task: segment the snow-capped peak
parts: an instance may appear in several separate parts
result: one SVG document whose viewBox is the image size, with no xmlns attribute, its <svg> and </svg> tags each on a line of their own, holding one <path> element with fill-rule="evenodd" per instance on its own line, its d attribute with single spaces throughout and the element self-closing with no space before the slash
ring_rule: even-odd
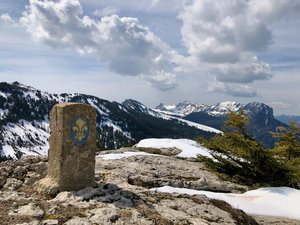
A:
<svg viewBox="0 0 300 225">
<path fill-rule="evenodd" d="M 158 110 L 167 114 L 171 114 L 175 115 L 180 116 L 182 117 L 195 112 L 205 112 L 211 115 L 217 116 L 227 114 L 232 111 L 235 112 L 239 110 L 243 105 L 239 103 L 231 101 L 227 101 L 223 102 L 210 106 L 203 104 L 192 103 L 188 101 L 185 101 L 177 104 L 163 105 L 165 104 L 161 103 L 156 107 L 156 110 Z"/>
<path fill-rule="evenodd" d="M 221 115 L 228 114 L 230 112 L 237 112 L 242 106 L 241 104 L 236 102 L 230 101 L 224 101 L 226 102 L 222 102 L 215 105 L 213 105 L 209 108 L 208 113 L 211 115 Z"/>
<path fill-rule="evenodd" d="M 208 109 L 208 106 L 203 104 L 198 104 L 187 101 L 184 101 L 177 104 L 174 104 L 166 105 L 162 103 L 159 104 L 155 109 L 165 113 L 168 114 L 172 113 L 171 114 L 179 116 L 184 116 L 194 112 L 197 112 L 202 111 Z"/>
</svg>

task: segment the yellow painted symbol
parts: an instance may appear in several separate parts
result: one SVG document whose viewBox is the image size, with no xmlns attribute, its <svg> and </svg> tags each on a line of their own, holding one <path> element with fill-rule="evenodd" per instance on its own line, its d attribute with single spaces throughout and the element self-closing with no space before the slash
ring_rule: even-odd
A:
<svg viewBox="0 0 300 225">
<path fill-rule="evenodd" d="M 81 117 L 80 117 L 76 119 L 72 122 L 71 129 L 71 136 L 73 140 L 76 144 L 84 144 L 86 141 L 89 135 L 89 130 L 90 132 L 89 126 L 86 119 Z"/>
</svg>

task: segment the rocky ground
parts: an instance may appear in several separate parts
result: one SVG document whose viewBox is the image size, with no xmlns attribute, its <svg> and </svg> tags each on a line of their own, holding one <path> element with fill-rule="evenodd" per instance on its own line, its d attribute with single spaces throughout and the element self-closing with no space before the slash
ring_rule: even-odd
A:
<svg viewBox="0 0 300 225">
<path fill-rule="evenodd" d="M 96 178 L 98 186 L 94 188 L 88 188 L 75 192 L 62 192 L 55 196 L 45 196 L 35 192 L 34 183 L 46 175 L 47 165 L 47 158 L 28 157 L 18 161 L 8 161 L 0 163 L 0 224 L 5 225 L 19 224 L 54 225 L 60 224 L 73 225 L 108 224 L 121 225 L 135 224 L 140 225 L 180 225 L 193 224 L 197 225 L 212 224 L 247 224 L 251 225 L 260 224 L 300 224 L 300 221 L 269 217 L 257 216 L 252 217 L 222 201 L 210 199 L 202 195 L 191 196 L 182 194 L 157 193 L 148 189 L 166 185 L 203 190 L 230 192 L 239 192 L 244 191 L 248 188 L 222 180 L 215 175 L 206 170 L 205 166 L 201 163 L 186 159 L 182 159 L 171 156 L 134 156 L 134 157 L 112 160 L 104 160 L 98 156 L 96 160 Z"/>
</svg>

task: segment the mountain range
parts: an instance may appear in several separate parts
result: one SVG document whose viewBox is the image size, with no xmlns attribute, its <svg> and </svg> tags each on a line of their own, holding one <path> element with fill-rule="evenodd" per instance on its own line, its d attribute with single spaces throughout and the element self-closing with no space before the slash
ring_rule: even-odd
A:
<svg viewBox="0 0 300 225">
<path fill-rule="evenodd" d="M 19 158 L 25 154 L 43 155 L 47 154 L 48 149 L 49 127 L 49 112 L 54 105 L 60 102 L 78 102 L 91 105 L 96 108 L 97 114 L 97 145 L 99 149 L 116 149 L 121 147 L 136 144 L 139 140 L 151 137 L 180 138 L 187 138 L 194 139 L 198 136 L 202 136 L 207 138 L 221 132 L 219 130 L 155 111 L 134 100 L 127 100 L 122 103 L 112 102 L 94 96 L 76 93 L 74 94 L 52 94 L 15 82 L 11 84 L 3 82 L 0 85 L 0 151 L 2 158 L 8 157 Z"/>
<path fill-rule="evenodd" d="M 262 142 L 268 147 L 273 146 L 274 140 L 268 131 L 275 131 L 277 126 L 286 126 L 286 124 L 280 122 L 274 118 L 272 108 L 262 103 L 250 103 L 245 105 L 235 102 L 224 102 L 210 106 L 202 104 L 191 103 L 187 101 L 178 104 L 170 105 L 159 104 L 154 110 L 135 100 L 129 99 L 121 103 L 108 101 L 94 96 L 76 93 L 72 94 L 53 94 L 41 91 L 35 88 L 21 84 L 17 82 L 11 83 L 2 82 L 0 85 L 0 153 L 3 158 L 19 158 L 23 155 L 31 154 L 36 155 L 46 155 L 48 150 L 49 126 L 49 112 L 54 105 L 60 102 L 78 102 L 91 105 L 96 108 L 97 114 L 97 145 L 99 149 L 116 149 L 125 146 L 130 146 L 145 138 L 185 138 L 194 139 L 199 136 L 208 138 L 221 133 L 220 129 L 227 118 L 227 114 L 231 111 L 238 111 L 243 109 L 251 118 L 248 128 L 255 139 Z"/>
<path fill-rule="evenodd" d="M 169 114 L 191 121 L 216 128 L 221 129 L 225 122 L 228 118 L 228 113 L 232 111 L 235 112 L 242 110 L 249 116 L 249 124 L 247 128 L 250 134 L 258 141 L 263 143 L 267 147 L 273 147 L 275 140 L 269 132 L 275 132 L 277 127 L 281 126 L 286 127 L 288 126 L 286 124 L 281 122 L 274 117 L 273 113 L 273 109 L 267 105 L 263 103 L 253 102 L 246 104 L 242 104 L 235 102 L 230 101 L 224 102 L 219 103 L 211 106 L 202 104 L 191 103 L 187 101 L 177 104 L 168 105 L 160 104 L 156 107 L 156 110 L 162 113 Z"/>
</svg>

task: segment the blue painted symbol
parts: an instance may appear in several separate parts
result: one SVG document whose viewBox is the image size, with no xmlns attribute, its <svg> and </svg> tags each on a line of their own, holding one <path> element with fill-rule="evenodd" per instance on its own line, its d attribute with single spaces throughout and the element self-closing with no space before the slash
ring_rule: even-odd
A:
<svg viewBox="0 0 300 225">
<path fill-rule="evenodd" d="M 89 136 L 90 130 L 89 124 L 87 119 L 84 117 L 78 117 L 72 121 L 71 124 L 70 129 L 71 127 L 71 132 L 70 136 L 74 143 L 80 145 L 85 144 Z"/>
</svg>

